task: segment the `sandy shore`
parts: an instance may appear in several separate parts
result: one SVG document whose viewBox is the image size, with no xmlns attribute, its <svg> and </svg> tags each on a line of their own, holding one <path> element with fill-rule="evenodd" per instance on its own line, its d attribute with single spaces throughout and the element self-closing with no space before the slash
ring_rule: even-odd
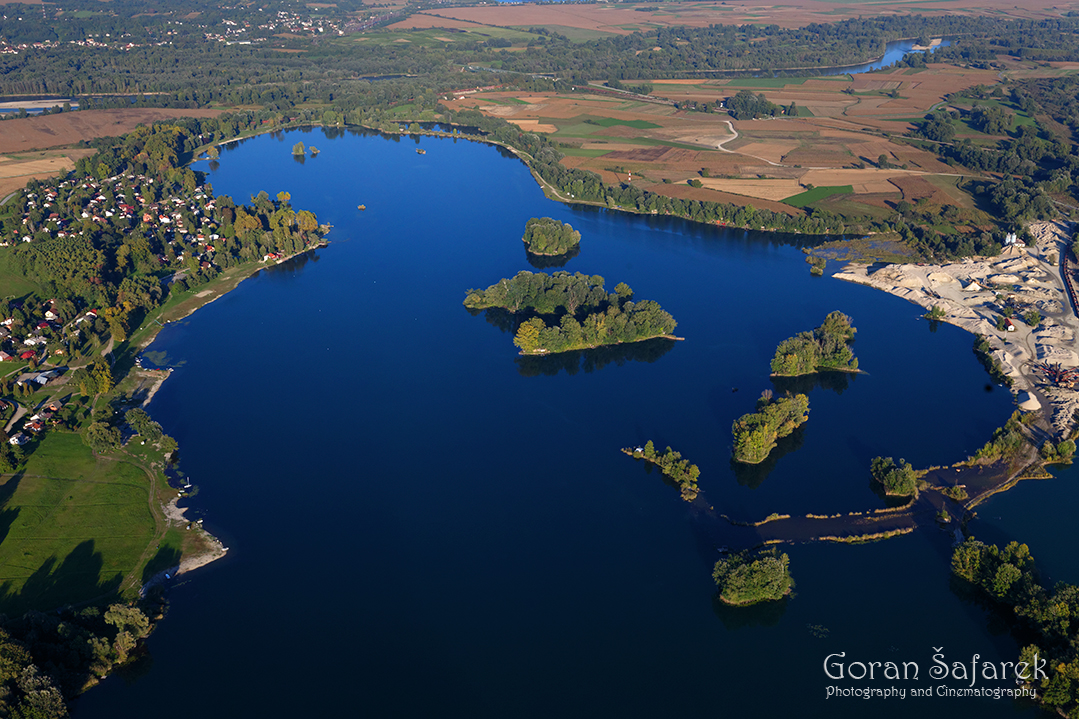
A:
<svg viewBox="0 0 1079 719">
<path fill-rule="evenodd" d="M 1029 227 L 1037 241 L 1034 247 L 1013 246 L 994 258 L 974 258 L 944 265 L 910 264 L 868 265 L 851 263 L 833 277 L 871 286 L 901 297 L 926 309 L 938 306 L 945 314 L 943 321 L 987 338 L 1005 373 L 1014 380 L 1013 390 L 1020 408 L 1029 411 L 1042 410 L 1060 436 L 1070 431 L 1079 405 L 1079 391 L 1051 386 L 1035 366 L 1036 362 L 1058 363 L 1065 367 L 1079 367 L 1079 356 L 1075 339 L 1079 324 L 1065 293 L 1059 261 L 1070 244 L 1072 228 L 1062 223 L 1040 222 Z M 1013 331 L 996 330 L 996 325 L 1005 305 L 1013 308 Z M 1038 328 L 1030 328 L 1021 317 L 1030 310 L 1037 310 L 1043 318 Z"/>
<path fill-rule="evenodd" d="M 192 525 L 191 531 L 199 532 L 201 539 L 208 545 L 206 550 L 190 556 L 183 556 L 175 574 L 182 574 L 197 569 L 225 556 L 228 550 L 219 540 L 208 533 L 197 523 L 192 523 L 185 517 L 185 509 L 178 507 L 179 496 L 171 500 L 163 509 L 166 517 L 170 523 L 182 526 Z"/>
</svg>

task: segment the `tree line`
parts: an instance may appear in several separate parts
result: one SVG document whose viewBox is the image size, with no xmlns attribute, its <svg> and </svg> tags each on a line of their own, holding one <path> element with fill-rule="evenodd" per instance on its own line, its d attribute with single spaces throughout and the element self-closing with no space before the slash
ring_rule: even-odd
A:
<svg viewBox="0 0 1079 719">
<path fill-rule="evenodd" d="M 1061 582 L 1052 587 L 1044 586 L 1027 545 L 1012 541 L 1002 548 L 969 537 L 953 551 L 951 572 L 970 589 L 1001 610 L 1022 645 L 1018 659 L 1029 667 L 1027 684 L 1037 689 L 1038 701 L 1063 716 L 1074 716 L 1079 710 L 1079 586 Z M 1033 672 L 1036 660 L 1044 669 L 1044 679 Z"/>
</svg>

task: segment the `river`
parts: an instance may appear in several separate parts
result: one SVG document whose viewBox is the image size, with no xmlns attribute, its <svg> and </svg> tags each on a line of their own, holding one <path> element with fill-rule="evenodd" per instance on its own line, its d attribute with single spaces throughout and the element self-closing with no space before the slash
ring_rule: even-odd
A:
<svg viewBox="0 0 1079 719">
<path fill-rule="evenodd" d="M 307 129 L 230 144 L 209 176 L 216 192 L 244 200 L 261 190 L 291 192 L 293 204 L 332 224 L 331 246 L 256 275 L 233 292 L 162 331 L 151 349 L 176 369 L 152 401 L 151 413 L 181 445 L 182 469 L 201 489 L 190 511 L 230 548 L 227 558 L 183 578 L 170 591 L 171 609 L 148 642 L 149 658 L 76 701 L 75 718 L 291 716 L 633 717 L 735 715 L 865 717 L 866 700 L 826 698 L 825 656 L 919 662 L 925 688 L 934 647 L 944 647 L 949 660 L 1014 660 L 1016 642 L 989 627 L 988 615 L 949 588 L 950 535 L 932 527 L 889 541 L 858 546 L 815 544 L 788 547 L 797 594 L 782 604 L 736 612 L 713 604 L 711 519 L 618 449 L 648 440 L 678 449 L 701 468 L 701 494 L 719 513 L 754 520 L 773 512 L 834 513 L 884 506 L 870 488 L 867 465 L 876 454 L 906 458 L 917 466 L 946 463 L 970 455 L 1012 411 L 1010 394 L 992 385 L 972 353 L 972 337 L 948 325 L 933 331 L 914 305 L 869 288 L 812 276 L 795 240 L 555 203 L 545 198 L 525 166 L 492 146 L 442 138 L 405 138 Z M 622 281 L 671 312 L 685 341 L 641 357 L 585 358 L 570 368 L 519 363 L 509 335 L 461 306 L 465 291 L 530 268 L 520 239 L 527 218 L 552 215 L 582 233 L 581 252 L 564 269 L 602 275 L 610 288 Z M 769 387 L 768 362 L 778 341 L 814 326 L 836 308 L 853 316 L 862 374 L 810 391 L 810 419 L 796 446 L 764 474 L 746 478 L 730 469 L 730 426 Z M 874 717 L 1032 716 L 1009 699 L 873 699 Z M 1023 537 L 1029 526 L 1010 514 L 993 526 L 998 538 Z M 290 154 L 298 139 L 322 152 L 300 164 Z M 1036 541 L 1076 543 L 1065 532 L 1042 526 Z"/>
</svg>

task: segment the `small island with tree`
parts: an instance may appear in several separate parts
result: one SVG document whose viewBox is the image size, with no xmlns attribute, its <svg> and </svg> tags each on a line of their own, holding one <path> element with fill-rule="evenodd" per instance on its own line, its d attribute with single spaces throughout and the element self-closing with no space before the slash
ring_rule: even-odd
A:
<svg viewBox="0 0 1079 719">
<path fill-rule="evenodd" d="M 737 606 L 746 606 L 763 602 L 780 600 L 791 593 L 794 585 L 789 569 L 789 557 L 773 549 L 758 553 L 744 552 L 736 553 L 718 561 L 714 566 L 713 578 L 717 585 L 719 598 L 725 604 Z"/>
<path fill-rule="evenodd" d="M 774 398 L 771 390 L 765 390 L 757 403 L 757 411 L 743 416 L 732 424 L 733 444 L 733 456 L 735 461 L 747 464 L 757 464 L 765 460 L 776 445 L 776 440 L 789 435 L 798 427 L 807 421 L 809 408 L 808 396 L 801 394 Z"/>
<path fill-rule="evenodd" d="M 917 482 L 919 474 L 910 464 L 901 458 L 898 464 L 890 457 L 875 457 L 871 463 L 871 473 L 874 481 L 882 487 L 887 496 L 909 496 L 917 493 Z"/>
<path fill-rule="evenodd" d="M 665 453 L 658 456 L 650 439 L 644 446 L 633 449 L 623 448 L 623 453 L 652 463 L 659 467 L 662 473 L 676 484 L 680 489 L 682 499 L 686 501 L 693 501 L 699 493 L 697 482 L 700 473 L 698 466 L 690 464 L 688 460 L 682 458 L 681 454 L 668 446 Z"/>
<path fill-rule="evenodd" d="M 853 342 L 856 329 L 852 327 L 850 317 L 836 311 L 829 314 L 822 325 L 809 332 L 803 332 L 780 343 L 771 364 L 773 376 L 798 376 L 824 371 L 838 371 L 857 372 L 858 361 L 850 347 Z"/>
<path fill-rule="evenodd" d="M 677 325 L 676 321 L 654 301 L 646 300 L 634 302 L 632 288 L 620 282 L 612 293 L 605 292 L 603 277 L 561 271 L 550 274 L 521 271 L 513 279 L 504 279 L 484 290 L 473 289 L 468 291 L 463 305 L 470 310 L 502 310 L 515 315 L 532 315 L 519 323 L 514 342 L 523 355 L 539 355 L 595 348 L 600 346 L 642 341 L 656 338 L 681 339 L 671 334 Z"/>
<path fill-rule="evenodd" d="M 580 232 L 574 230 L 571 225 L 549 217 L 533 218 L 527 221 L 523 238 L 527 250 L 531 255 L 548 256 L 557 256 L 564 255 L 578 248 L 581 237 Z"/>
</svg>

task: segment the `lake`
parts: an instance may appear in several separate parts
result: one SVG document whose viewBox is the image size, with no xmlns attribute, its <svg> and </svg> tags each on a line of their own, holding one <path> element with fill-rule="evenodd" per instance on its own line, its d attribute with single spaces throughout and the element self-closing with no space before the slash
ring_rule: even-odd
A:
<svg viewBox="0 0 1079 719">
<path fill-rule="evenodd" d="M 972 352 L 972 336 L 945 325 L 933 333 L 917 307 L 870 288 L 811 276 L 798 239 L 558 204 L 545 198 L 525 166 L 495 147 L 459 140 L 308 129 L 230 144 L 209 176 L 215 191 L 243 201 L 260 191 L 290 191 L 293 204 L 332 224 L 331 246 L 253 276 L 235 291 L 162 331 L 153 346 L 175 370 L 149 409 L 181 446 L 181 469 L 201 490 L 190 511 L 230 548 L 227 558 L 183 578 L 170 591 L 171 609 L 148 642 L 149 658 L 76 701 L 77 719 L 206 716 L 712 717 L 726 711 L 774 716 L 865 717 L 865 699 L 825 699 L 824 657 L 837 651 L 867 661 L 918 661 L 925 688 L 934 647 L 944 647 L 949 660 L 1015 660 L 1016 643 L 949 587 L 950 536 L 932 526 L 890 541 L 856 546 L 821 544 L 788 547 L 797 594 L 781 604 L 737 611 L 714 605 L 715 521 L 618 449 L 647 441 L 673 446 L 701 468 L 702 498 L 717 511 L 744 520 L 780 513 L 837 513 L 884 506 L 869 486 L 868 463 L 877 454 L 906 458 L 916 466 L 949 463 L 973 453 L 1012 412 L 1011 395 L 991 384 Z M 520 238 L 533 215 L 568 221 L 582 234 L 581 252 L 564 268 L 630 284 L 639 299 L 655 299 L 677 319 L 684 342 L 646 352 L 630 351 L 537 365 L 518 361 L 511 335 L 462 307 L 465 292 L 530 268 Z M 737 475 L 730 466 L 731 425 L 771 385 L 768 364 L 776 344 L 839 309 L 851 315 L 858 332 L 854 348 L 866 373 L 810 390 L 810 419 L 795 446 L 765 475 Z M 872 701 L 874 716 L 1027 716 L 1034 712 L 1009 700 L 931 698 Z M 994 526 L 999 538 L 1022 537 L 1028 526 L 1012 515 Z M 290 154 L 298 139 L 322 152 L 300 164 Z M 1076 547 L 1071 536 L 1045 527 L 1038 537 Z"/>
</svg>

